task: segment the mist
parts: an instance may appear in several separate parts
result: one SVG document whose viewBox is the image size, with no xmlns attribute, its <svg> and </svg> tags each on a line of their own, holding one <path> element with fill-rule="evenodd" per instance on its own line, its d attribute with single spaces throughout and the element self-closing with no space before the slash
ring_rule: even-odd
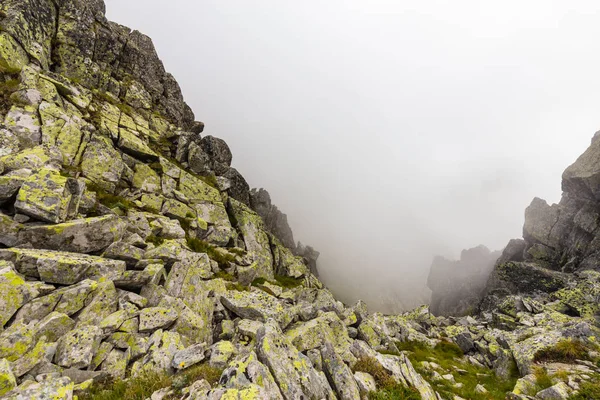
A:
<svg viewBox="0 0 600 400">
<path fill-rule="evenodd" d="M 106 0 L 108 18 L 150 35 L 165 66 L 178 80 L 185 98 L 209 134 L 225 139 L 233 152 L 233 164 L 253 187 L 266 187 L 276 205 L 287 214 L 296 239 L 320 250 L 319 269 L 323 281 L 344 301 L 366 300 L 371 310 L 398 311 L 426 301 L 425 281 L 434 255 L 457 258 L 461 250 L 481 244 L 500 251 L 512 237 L 521 237 L 524 210 L 535 195 L 554 203 L 561 197 L 560 173 L 584 151 L 600 124 L 600 53 L 596 52 L 600 26 L 597 22 L 600 4 L 594 1 L 513 1 L 497 2 L 309 0 L 298 2 L 274 0 L 250 1 Z"/>
</svg>

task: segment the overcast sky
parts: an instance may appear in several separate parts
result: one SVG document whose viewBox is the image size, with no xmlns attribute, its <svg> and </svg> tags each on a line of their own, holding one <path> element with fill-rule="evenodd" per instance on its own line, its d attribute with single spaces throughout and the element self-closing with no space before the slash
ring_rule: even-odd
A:
<svg viewBox="0 0 600 400">
<path fill-rule="evenodd" d="M 597 50 L 600 5 L 599 1 L 474 1 L 223 0 L 106 0 L 108 18 L 150 35 L 167 69 L 176 77 L 197 119 L 206 122 L 205 133 L 226 139 L 234 155 L 233 163 L 253 187 L 267 187 L 274 202 L 287 214 L 296 238 L 321 250 L 320 268 L 324 281 L 347 302 L 362 297 L 375 309 L 382 308 L 379 296 L 416 299 L 434 253 L 456 258 L 462 249 L 482 244 L 501 250 L 510 238 L 521 236 L 524 210 L 535 195 L 556 203 L 560 198 L 560 173 L 584 151 L 595 131 L 600 129 L 600 54 Z"/>
</svg>

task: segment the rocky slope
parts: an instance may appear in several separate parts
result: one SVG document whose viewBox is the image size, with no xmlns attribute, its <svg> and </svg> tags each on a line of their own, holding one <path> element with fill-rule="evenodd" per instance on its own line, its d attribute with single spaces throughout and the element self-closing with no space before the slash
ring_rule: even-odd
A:
<svg viewBox="0 0 600 400">
<path fill-rule="evenodd" d="M 336 300 L 317 278 L 316 263 L 318 252 L 308 246 L 296 246 L 285 216 L 274 206 L 265 190 L 250 190 L 242 175 L 231 166 L 232 156 L 226 143 L 212 136 L 202 136 L 204 125 L 196 121 L 173 77 L 166 72 L 147 36 L 106 20 L 102 0 L 4 0 L 0 5 L 0 256 L 0 397 L 11 399 L 131 398 L 174 399 L 357 399 L 366 398 L 477 399 L 504 398 L 507 390 L 512 398 L 565 398 L 599 377 L 593 338 L 597 335 L 595 295 L 600 277 L 596 272 L 569 273 L 593 262 L 595 178 L 581 167 L 572 168 L 566 177 L 569 200 L 558 206 L 535 205 L 526 224 L 525 242 L 514 242 L 505 251 L 486 292 L 481 315 L 460 318 L 434 317 L 425 306 L 403 315 L 370 314 L 362 301 L 349 307 Z M 559 343 L 577 343 L 585 349 L 567 364 L 541 364 L 539 351 Z M 525 271 L 536 285 L 521 285 L 506 264 Z M 598 158 L 592 152 L 583 163 L 593 169 Z M 548 386 L 537 370 L 541 366 L 552 381 Z M 559 259 L 562 271 L 550 270 Z"/>
</svg>

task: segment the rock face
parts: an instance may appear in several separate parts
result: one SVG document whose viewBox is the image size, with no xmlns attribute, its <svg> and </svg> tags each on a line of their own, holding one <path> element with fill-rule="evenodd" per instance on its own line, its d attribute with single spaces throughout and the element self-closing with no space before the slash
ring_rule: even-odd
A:
<svg viewBox="0 0 600 400">
<path fill-rule="evenodd" d="M 595 319 L 600 312 L 600 273 L 595 271 L 598 221 L 596 143 L 564 175 L 565 196 L 558 206 L 535 200 L 527 211 L 523 240 L 512 241 L 502 254 L 489 281 L 481 314 L 458 319 L 432 315 L 425 306 L 400 315 L 370 314 L 362 301 L 350 307 L 336 300 L 317 278 L 318 251 L 295 242 L 286 218 L 264 189 L 251 190 L 240 172 L 232 167 L 232 153 L 225 141 L 204 133 L 204 126 L 185 103 L 177 82 L 165 69 L 147 35 L 106 20 L 103 0 L 9 0 L 0 2 L 0 302 L 0 397 L 11 399 L 69 399 L 113 379 L 129 385 L 155 371 L 171 381 L 171 385 L 143 398 L 316 400 L 365 399 L 374 390 L 379 399 L 402 390 L 426 400 L 455 398 L 494 389 L 459 383 L 469 373 L 474 380 L 513 379 L 514 365 L 523 377 L 512 393 L 526 387 L 536 366 L 536 352 L 566 339 L 589 344 L 599 333 Z M 460 273 L 485 275 L 495 254 L 481 248 L 465 251 L 459 263 L 437 261 L 429 281 L 435 293 L 434 314 L 463 313 L 481 287 L 460 282 Z M 567 380 L 538 393 L 538 398 L 565 397 L 585 379 L 599 378 L 597 365 L 587 361 L 570 367 Z M 220 379 L 190 381 L 197 365 Z M 448 368 L 440 354 L 451 354 L 454 364 Z M 422 352 L 435 346 L 441 346 L 421 360 Z"/>
<path fill-rule="evenodd" d="M 435 258 L 430 268 L 427 284 L 432 291 L 430 307 L 432 313 L 436 315 L 450 315 L 459 316 L 473 313 L 476 309 L 479 300 L 496 261 L 500 255 L 500 252 L 492 252 L 484 246 L 479 246 L 471 249 L 462 251 L 460 261 L 451 261 L 439 256 Z"/>
<path fill-rule="evenodd" d="M 597 179 L 599 164 L 598 158 L 600 143 L 595 135 L 589 148 L 570 166 L 564 172 L 562 178 L 563 194 L 560 203 L 549 205 L 543 199 L 535 198 L 526 210 L 523 231 L 523 240 L 514 240 L 509 243 L 490 278 L 486 291 L 487 299 L 483 302 L 486 307 L 496 302 L 497 298 L 510 294 L 552 293 L 562 288 L 574 277 L 571 273 L 587 270 L 597 270 L 600 259 L 599 247 L 600 233 L 598 229 L 600 199 L 598 195 Z"/>
</svg>

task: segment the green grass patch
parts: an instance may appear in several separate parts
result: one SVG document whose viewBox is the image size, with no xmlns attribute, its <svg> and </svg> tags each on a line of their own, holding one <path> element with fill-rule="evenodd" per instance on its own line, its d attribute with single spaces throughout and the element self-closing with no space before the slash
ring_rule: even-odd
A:
<svg viewBox="0 0 600 400">
<path fill-rule="evenodd" d="M 491 369 L 474 366 L 464 359 L 462 351 L 456 344 L 444 340 L 433 348 L 424 343 L 413 341 L 395 343 L 400 351 L 405 351 L 414 368 L 429 381 L 433 388 L 444 398 L 452 398 L 456 395 L 466 399 L 477 400 L 504 400 L 506 392 L 512 391 L 519 375 L 516 363 L 512 362 L 510 368 L 510 378 L 506 380 L 499 379 Z M 432 371 L 424 369 L 420 363 L 424 361 L 434 362 L 444 369 L 436 371 L 441 374 L 452 373 L 457 383 L 463 383 L 463 388 L 455 388 L 449 381 L 435 381 L 431 379 Z M 479 384 L 483 385 L 488 390 L 486 394 L 477 393 L 474 388 Z M 456 368 L 467 371 L 463 374 L 457 373 Z"/>
<path fill-rule="evenodd" d="M 154 244 L 155 246 L 159 246 L 163 244 L 165 240 L 164 238 L 161 238 L 154 235 L 150 235 L 146 237 L 146 242 Z"/>
<path fill-rule="evenodd" d="M 79 397 L 80 400 L 119 400 L 123 399 L 134 400 L 144 400 L 148 398 L 157 390 L 169 387 L 174 391 L 174 395 L 168 399 L 180 398 L 182 389 L 189 386 L 194 382 L 201 379 L 205 379 L 212 385 L 218 382 L 222 371 L 218 369 L 211 367 L 207 364 L 200 364 L 173 375 L 169 375 L 163 372 L 147 372 L 136 377 L 127 380 L 109 381 L 93 385 L 90 390 Z"/>
<path fill-rule="evenodd" d="M 236 256 L 225 249 L 216 247 L 205 241 L 195 238 L 190 237 L 188 236 L 186 240 L 188 246 L 192 251 L 200 253 L 206 253 L 210 258 L 218 263 L 220 267 L 229 267 L 229 262 L 235 262 Z"/>
<path fill-rule="evenodd" d="M 215 278 L 220 278 L 226 281 L 231 282 L 235 281 L 235 277 L 230 273 L 220 270 L 222 271 L 219 271 L 215 274 Z"/>
<path fill-rule="evenodd" d="M 378 390 L 374 392 L 369 393 L 369 400 L 420 400 L 421 398 L 420 394 L 415 389 L 406 387 L 398 383 L 394 380 L 389 372 L 385 369 L 373 358 L 363 357 L 356 362 L 353 368 L 354 373 L 358 371 L 370 374 L 375 380 Z"/>
<path fill-rule="evenodd" d="M 534 362 L 556 362 L 573 363 L 576 359 L 586 360 L 590 360 L 589 351 L 592 350 L 592 346 L 580 340 L 569 339 L 561 339 L 557 344 L 540 350 L 535 353 L 534 358 Z"/>
<path fill-rule="evenodd" d="M 399 384 L 388 387 L 383 388 L 371 393 L 370 391 L 368 399 L 371 400 L 421 400 L 421 396 L 417 390 L 413 388 L 408 388 L 404 386 Z"/>
<path fill-rule="evenodd" d="M 275 275 L 275 282 L 271 283 L 276 284 L 281 287 L 284 288 L 290 289 L 295 288 L 302 285 L 303 283 L 303 279 L 299 278 L 288 277 L 279 275 Z"/>
<path fill-rule="evenodd" d="M 536 392 L 540 391 L 553 386 L 552 379 L 545 368 L 541 367 L 536 367 L 533 372 L 535 377 L 536 385 Z"/>
<path fill-rule="evenodd" d="M 380 365 L 378 361 L 372 358 L 362 357 L 355 364 L 353 368 L 353 372 L 362 372 L 370 374 L 374 378 L 378 388 L 393 387 L 391 386 L 397 385 L 395 381 L 387 370 Z"/>
</svg>

